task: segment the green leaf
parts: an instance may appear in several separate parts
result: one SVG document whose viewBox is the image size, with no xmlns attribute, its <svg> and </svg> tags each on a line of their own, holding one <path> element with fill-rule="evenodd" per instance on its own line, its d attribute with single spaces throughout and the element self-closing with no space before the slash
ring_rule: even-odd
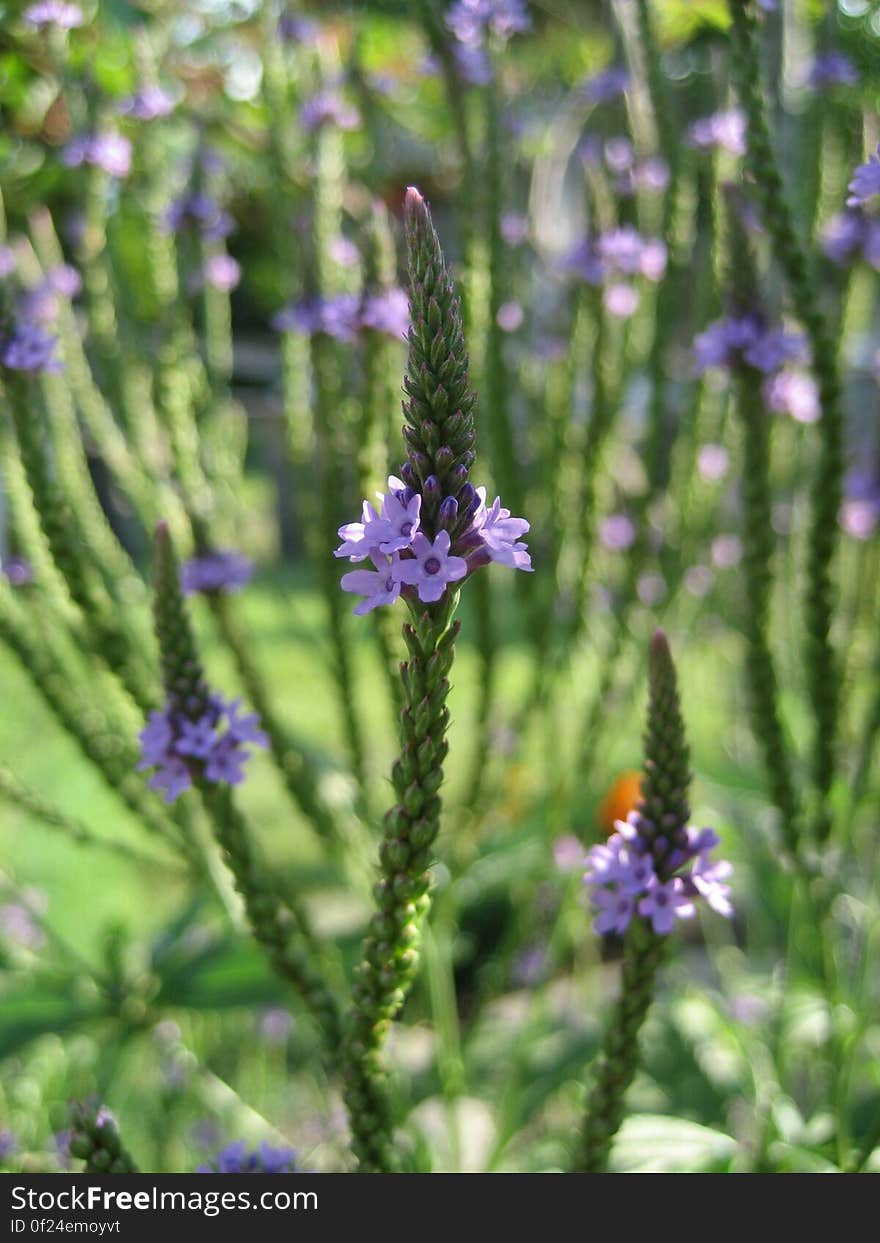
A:
<svg viewBox="0 0 880 1243">
<path fill-rule="evenodd" d="M 60 1034 L 104 1013 L 99 1001 L 88 1002 L 71 998 L 60 991 L 57 982 L 38 980 L 7 992 L 0 992 L 0 1010 L 4 1016 L 0 1029 L 0 1058 L 8 1057 L 33 1040 L 47 1034 Z"/>
<path fill-rule="evenodd" d="M 618 1172 L 655 1172 L 662 1173 L 719 1171 L 736 1152 L 737 1142 L 729 1135 L 689 1121 L 661 1115 L 633 1115 L 625 1121 L 614 1145 L 611 1160 L 611 1170 Z"/>
</svg>

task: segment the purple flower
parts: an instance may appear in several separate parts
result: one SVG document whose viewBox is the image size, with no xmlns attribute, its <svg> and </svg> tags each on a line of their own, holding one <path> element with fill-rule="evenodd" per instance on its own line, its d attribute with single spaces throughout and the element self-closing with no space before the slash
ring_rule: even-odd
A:
<svg viewBox="0 0 880 1243">
<path fill-rule="evenodd" d="M 713 910 L 727 918 L 733 914 L 733 908 L 729 898 L 732 889 L 726 881 L 733 871 L 731 864 L 727 860 L 710 861 L 706 853 L 701 853 L 697 858 L 685 882 L 685 888 L 692 887 L 699 896 L 704 899 Z M 679 917 L 684 917 L 680 908 Z"/>
<path fill-rule="evenodd" d="M 807 81 L 812 90 L 820 91 L 839 85 L 851 86 L 858 82 L 859 76 L 851 60 L 839 50 L 817 55 L 810 69 Z"/>
<path fill-rule="evenodd" d="M 628 70 L 622 66 L 612 66 L 598 73 L 586 81 L 580 88 L 580 92 L 585 100 L 592 104 L 597 104 L 611 102 L 620 97 L 629 88 L 631 79 Z"/>
<path fill-rule="evenodd" d="M 723 569 L 732 568 L 739 564 L 742 558 L 743 548 L 741 539 L 735 535 L 722 534 L 718 536 L 712 541 L 711 550 L 711 559 L 717 569 Z"/>
<path fill-rule="evenodd" d="M 165 212 L 162 221 L 164 229 L 168 232 L 179 232 L 187 226 L 197 227 L 206 240 L 217 242 L 228 236 L 234 230 L 234 222 L 232 218 L 214 198 L 202 192 L 184 194 L 172 202 Z"/>
<path fill-rule="evenodd" d="M 304 335 L 314 335 L 324 333 L 342 341 L 353 341 L 356 337 L 359 321 L 359 302 L 355 295 L 342 294 L 329 298 L 314 298 L 292 304 L 276 314 L 271 321 L 276 331 L 290 331 Z"/>
<path fill-rule="evenodd" d="M 513 246 L 521 245 L 528 237 L 529 227 L 528 217 L 516 212 L 504 212 L 500 218 L 500 227 L 501 235 L 506 244 Z"/>
<path fill-rule="evenodd" d="M 500 497 L 496 497 L 491 507 L 486 507 L 486 488 L 480 486 L 475 490 L 480 498 L 480 504 L 474 515 L 471 530 L 478 533 L 489 559 L 512 568 L 531 572 L 533 568 L 525 543 L 519 542 L 521 536 L 530 530 L 530 525 L 527 520 L 512 517 L 509 510 L 501 506 Z"/>
<path fill-rule="evenodd" d="M 577 870 L 584 864 L 584 848 L 580 840 L 573 834 L 565 834 L 554 841 L 553 852 L 555 864 L 559 870 L 564 872 Z"/>
<path fill-rule="evenodd" d="M 41 29 L 53 24 L 60 29 L 71 29 L 81 26 L 84 20 L 82 11 L 77 5 L 59 0 L 41 0 L 41 2 L 30 5 L 23 14 L 24 21 L 36 29 Z"/>
<path fill-rule="evenodd" d="M 635 912 L 635 900 L 633 896 L 615 888 L 597 888 L 592 895 L 593 901 L 599 912 L 593 924 L 594 931 L 602 936 L 611 933 L 621 936 L 626 932 Z"/>
<path fill-rule="evenodd" d="M 331 241 L 328 248 L 331 258 L 342 267 L 354 267 L 359 263 L 360 253 L 355 243 L 345 236 L 340 236 Z"/>
<path fill-rule="evenodd" d="M 838 212 L 830 218 L 822 231 L 821 244 L 823 252 L 830 261 L 839 266 L 843 266 L 850 262 L 861 249 L 865 240 L 866 226 L 865 218 L 857 211 Z"/>
<path fill-rule="evenodd" d="M 140 121 L 148 121 L 165 117 L 173 111 L 175 105 L 171 96 L 156 84 L 149 84 L 120 104 L 119 112 Z"/>
<path fill-rule="evenodd" d="M 872 470 L 861 467 L 855 467 L 848 471 L 844 479 L 844 496 L 839 515 L 840 527 L 852 538 L 863 541 L 870 538 L 880 522 L 880 478 Z"/>
<path fill-rule="evenodd" d="M 402 481 L 390 475 L 388 481 L 389 494 L 377 493 L 381 506 L 381 514 L 367 501 L 363 501 L 362 522 L 347 524 L 339 528 L 338 534 L 343 543 L 334 555 L 360 562 L 375 551 L 386 556 L 410 546 L 418 529 L 422 498 L 405 487 Z"/>
<path fill-rule="evenodd" d="M 640 296 L 637 290 L 631 285 L 625 282 L 617 281 L 607 286 L 603 292 L 603 305 L 609 314 L 618 319 L 628 319 L 634 314 L 640 304 Z"/>
<path fill-rule="evenodd" d="M 364 615 L 377 607 L 394 603 L 401 593 L 400 562 L 397 554 L 387 557 L 374 551 L 369 554 L 377 570 L 354 570 L 342 576 L 341 586 L 344 591 L 356 593 L 365 597 L 354 609 L 355 615 Z M 421 535 L 417 539 L 425 539 Z"/>
<path fill-rule="evenodd" d="M 689 145 L 701 150 L 720 148 L 740 157 L 746 153 L 746 115 L 738 108 L 722 111 L 694 122 L 687 131 L 687 140 Z"/>
<path fill-rule="evenodd" d="M 379 293 L 366 296 L 360 311 L 360 322 L 362 327 L 386 334 L 398 340 L 406 336 L 410 326 L 410 316 L 407 294 L 401 288 L 392 288 Z"/>
<path fill-rule="evenodd" d="M 241 266 L 234 258 L 225 253 L 218 253 L 210 256 L 206 261 L 203 272 L 204 282 L 220 292 L 230 292 L 237 287 L 241 278 Z"/>
<path fill-rule="evenodd" d="M 243 714 L 240 700 L 227 701 L 216 694 L 209 696 L 206 708 L 198 718 L 194 718 L 169 705 L 150 713 L 147 724 L 140 734 L 142 757 L 137 770 L 157 769 L 148 782 L 151 789 L 165 792 L 165 800 L 170 803 L 193 784 L 194 777 L 213 783 L 238 784 L 244 779 L 243 766 L 251 753 L 245 749 L 246 743 L 266 748 L 268 741 L 259 728 L 256 714 Z"/>
<path fill-rule="evenodd" d="M 464 578 L 468 571 L 468 564 L 463 558 L 450 554 L 451 541 L 448 531 L 439 531 L 432 543 L 421 533 L 416 534 L 412 542 L 412 559 L 398 561 L 396 573 L 399 582 L 416 587 L 419 599 L 425 603 L 436 602 L 444 594 L 447 584 Z"/>
<path fill-rule="evenodd" d="M 7 1159 L 15 1153 L 18 1147 L 16 1138 L 12 1131 L 5 1128 L 0 1128 L 0 1161 Z"/>
<path fill-rule="evenodd" d="M 778 413 L 787 413 L 796 421 L 803 424 L 814 424 L 821 418 L 821 409 L 818 386 L 810 374 L 801 371 L 785 370 L 767 379 L 763 387 L 764 398 L 769 409 Z"/>
<path fill-rule="evenodd" d="M 721 479 L 726 475 L 729 468 L 729 454 L 722 446 L 712 443 L 708 443 L 700 448 L 697 459 L 697 471 L 706 482 L 715 482 Z"/>
<path fill-rule="evenodd" d="M 354 106 L 346 102 L 338 92 L 330 90 L 323 90 L 305 102 L 300 112 L 300 122 L 305 132 L 312 133 L 325 124 L 332 124 L 343 130 L 349 131 L 357 129 L 361 123 L 360 113 Z"/>
<path fill-rule="evenodd" d="M 183 595 L 201 593 L 207 594 L 239 591 L 249 582 L 253 572 L 253 563 L 243 555 L 233 550 L 225 550 L 205 553 L 190 559 L 182 565 L 180 578 Z"/>
<path fill-rule="evenodd" d="M 496 317 L 499 327 L 506 332 L 514 332 L 521 327 L 524 320 L 524 311 L 522 305 L 516 300 L 509 300 L 500 306 Z"/>
<path fill-rule="evenodd" d="M 614 514 L 604 520 L 600 528 L 600 539 L 604 547 L 615 552 L 624 551 L 630 548 L 635 540 L 636 533 L 634 524 L 630 518 L 624 514 Z"/>
<path fill-rule="evenodd" d="M 274 1148 L 265 1143 L 261 1144 L 258 1149 L 249 1152 L 244 1141 L 233 1141 L 215 1155 L 211 1162 L 198 1166 L 196 1173 L 245 1174 L 271 1174 L 296 1173 L 299 1169 L 295 1152 L 288 1148 Z"/>
<path fill-rule="evenodd" d="M 15 271 L 16 263 L 14 251 L 6 245 L 0 244 L 0 279 L 7 277 Z"/>
<path fill-rule="evenodd" d="M 683 881 L 678 876 L 665 883 L 657 882 L 639 902 L 638 907 L 639 914 L 650 920 L 655 932 L 660 935 L 667 935 L 672 931 L 676 918 L 691 918 L 695 913 L 695 907 L 685 893 Z"/>
<path fill-rule="evenodd" d="M 20 557 L 4 558 L 0 564 L 2 572 L 13 587 L 20 587 L 34 581 L 35 576 L 33 568 L 28 561 Z"/>
<path fill-rule="evenodd" d="M 79 166 L 85 163 L 100 168 L 112 177 L 123 178 L 127 176 L 131 169 L 132 147 L 128 138 L 115 132 L 108 131 L 94 135 L 83 135 L 74 138 L 65 148 L 62 154 L 62 161 L 69 167 Z"/>
<path fill-rule="evenodd" d="M 445 17 L 446 25 L 460 43 L 473 46 L 482 43 L 488 32 L 500 38 L 506 39 L 517 33 L 526 33 L 531 27 L 531 21 L 524 0 L 454 0 Z"/>
<path fill-rule="evenodd" d="M 295 14 L 282 14 L 279 18 L 277 28 L 279 38 L 286 42 L 296 42 L 308 45 L 314 43 L 320 31 L 320 24 L 313 19 L 301 17 Z"/>
<path fill-rule="evenodd" d="M 293 1018 L 288 1010 L 280 1008 L 273 1008 L 265 1010 L 259 1020 L 259 1032 L 265 1043 L 273 1045 L 281 1045 L 285 1044 L 293 1029 L 294 1023 Z"/>
<path fill-rule="evenodd" d="M 742 362 L 767 374 L 777 371 L 787 362 L 802 359 L 804 352 L 803 338 L 798 334 L 768 328 L 760 316 L 753 313 L 717 320 L 694 340 L 694 350 L 699 372 L 715 367 L 732 367 Z"/>
<path fill-rule="evenodd" d="M 57 372 L 62 370 L 62 363 L 53 356 L 58 339 L 47 334 L 39 324 L 22 320 L 8 333 L 0 339 L 0 364 L 11 370 L 34 372 Z"/>
<path fill-rule="evenodd" d="M 870 155 L 867 162 L 858 166 L 848 186 L 850 194 L 846 201 L 849 207 L 862 205 L 870 199 L 880 194 L 880 144 L 877 153 Z"/>
</svg>

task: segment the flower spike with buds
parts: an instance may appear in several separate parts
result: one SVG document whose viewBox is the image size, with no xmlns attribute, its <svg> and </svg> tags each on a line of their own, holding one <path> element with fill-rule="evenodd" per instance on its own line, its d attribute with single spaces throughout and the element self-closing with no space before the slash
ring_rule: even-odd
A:
<svg viewBox="0 0 880 1243">
<path fill-rule="evenodd" d="M 400 1167 L 393 1136 L 393 1119 L 381 1056 L 389 1026 L 403 1005 L 418 962 L 419 921 L 428 907 L 430 851 L 439 828 L 448 710 L 446 705 L 458 623 L 452 620 L 458 599 L 457 584 L 490 559 L 529 570 L 526 548 L 517 540 L 529 528 L 523 519 L 512 519 L 499 500 L 487 511 L 484 489 L 475 489 L 467 479 L 475 455 L 474 398 L 468 387 L 468 361 L 462 329 L 460 307 L 427 206 L 417 190 L 409 188 L 405 203 L 411 322 L 403 410 L 407 459 L 398 478 L 391 477 L 379 511 L 365 501 L 361 521 L 341 528 L 339 556 L 362 562 L 369 555 L 376 570 L 354 570 L 343 577 L 343 588 L 366 596 L 357 613 L 403 597 L 412 617 L 402 630 L 410 658 L 402 665 L 401 754 L 391 770 L 397 801 L 387 815 L 380 853 L 381 876 L 375 888 L 377 907 L 364 942 L 364 956 L 355 980 L 345 1051 L 345 1092 L 356 1155 L 363 1170 L 388 1171 Z"/>
<path fill-rule="evenodd" d="M 114 1117 L 106 1106 L 87 1103 L 72 1102 L 69 1109 L 70 1155 L 85 1162 L 85 1173 L 98 1174 L 132 1174 L 138 1172 L 133 1160 L 122 1144 L 117 1123 Z"/>
<path fill-rule="evenodd" d="M 732 869 L 728 863 L 710 858 L 719 838 L 712 830 L 689 827 L 689 757 L 672 658 L 664 632 L 656 631 L 650 648 L 649 697 L 641 803 L 625 822 L 617 821 L 617 831 L 605 845 L 591 849 L 585 878 L 599 912 L 594 926 L 597 932 L 626 935 L 620 995 L 610 1018 L 594 1070 L 576 1166 L 580 1172 L 604 1172 L 613 1140 L 622 1121 L 625 1095 L 637 1069 L 639 1032 L 652 1000 L 656 973 L 662 961 L 668 937 L 678 919 L 693 917 L 700 898 L 722 915 L 732 914 L 726 879 Z"/>
<path fill-rule="evenodd" d="M 419 192 L 411 187 L 407 192 L 405 209 L 410 288 L 409 354 L 404 386 L 407 397 L 403 404 L 407 460 L 401 469 L 401 478 L 388 477 L 388 494 L 379 493 L 380 511 L 364 500 L 361 521 L 344 525 L 338 530 L 342 543 L 334 555 L 358 562 L 371 557 L 377 570 L 344 575 L 342 589 L 367 596 L 354 612 L 362 613 L 402 596 L 410 602 L 433 603 L 440 600 L 447 588 L 492 561 L 529 572 L 532 568 L 526 545 L 519 538 L 530 529 L 527 520 L 512 517 L 499 498 L 487 509 L 485 488 L 475 488 L 467 478 L 475 457 L 474 396 L 467 388 L 468 359 L 461 326 L 460 302 L 449 277 L 428 210 Z"/>
</svg>

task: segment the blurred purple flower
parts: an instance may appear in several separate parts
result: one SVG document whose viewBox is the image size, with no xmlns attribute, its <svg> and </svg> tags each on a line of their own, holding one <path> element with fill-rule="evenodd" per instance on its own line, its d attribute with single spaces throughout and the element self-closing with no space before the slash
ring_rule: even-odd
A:
<svg viewBox="0 0 880 1243">
<path fill-rule="evenodd" d="M 62 152 L 62 160 L 65 165 L 72 167 L 88 164 L 101 169 L 109 175 L 118 178 L 125 178 L 131 170 L 132 149 L 131 142 L 123 135 L 111 131 L 107 131 L 93 135 L 81 135 L 72 139 Z"/>
<path fill-rule="evenodd" d="M 157 84 L 148 84 L 120 104 L 119 112 L 139 121 L 148 121 L 165 117 L 171 113 L 175 106 L 173 98 Z"/>
<path fill-rule="evenodd" d="M 332 124 L 345 131 L 357 130 L 361 123 L 361 116 L 357 109 L 346 101 L 337 91 L 326 89 L 319 92 L 303 104 L 300 113 L 300 122 L 305 132 L 312 133 L 325 124 Z"/>
<path fill-rule="evenodd" d="M 221 292 L 230 292 L 236 288 L 241 278 L 241 268 L 239 263 L 232 257 L 224 252 L 210 256 L 206 261 L 203 273 L 204 282 Z"/>
<path fill-rule="evenodd" d="M 18 588 L 34 581 L 35 575 L 33 568 L 27 560 L 21 557 L 3 558 L 0 568 L 12 587 Z"/>
<path fill-rule="evenodd" d="M 524 0 L 455 0 L 446 14 L 445 21 L 448 28 L 460 43 L 473 46 L 481 44 L 488 33 L 506 39 L 515 34 L 528 32 L 532 24 Z"/>
<path fill-rule="evenodd" d="M 308 45 L 315 43 L 320 30 L 320 24 L 313 19 L 304 17 L 291 13 L 281 14 L 278 20 L 277 30 L 280 38 L 286 42 L 296 42 Z"/>
<path fill-rule="evenodd" d="M 859 76 L 850 58 L 837 50 L 817 55 L 810 69 L 807 80 L 808 84 L 813 90 L 820 91 L 839 85 L 851 86 L 858 82 Z"/>
<path fill-rule="evenodd" d="M 654 607 L 664 599 L 667 593 L 667 584 L 661 575 L 653 573 L 639 575 L 636 586 L 637 593 L 640 600 L 646 607 Z"/>
<path fill-rule="evenodd" d="M 616 318 L 623 319 L 631 317 L 638 307 L 640 300 L 639 292 L 630 284 L 623 282 L 616 282 L 607 286 L 603 293 L 603 304 L 608 313 Z"/>
<path fill-rule="evenodd" d="M 200 593 L 207 594 L 239 591 L 249 582 L 253 574 L 253 564 L 248 558 L 233 550 L 207 552 L 192 558 L 182 565 L 180 575 L 181 588 L 185 596 Z"/>
<path fill-rule="evenodd" d="M 166 210 L 161 221 L 166 231 L 176 233 L 189 226 L 199 229 L 206 240 L 215 242 L 224 239 L 233 231 L 234 221 L 215 199 L 203 192 L 188 192 L 175 199 Z"/>
<path fill-rule="evenodd" d="M 35 953 L 45 945 L 45 935 L 30 905 L 19 901 L 14 901 L 0 906 L 0 931 L 6 938 Z"/>
<path fill-rule="evenodd" d="M 14 251 L 6 245 L 0 244 L 0 279 L 7 277 L 15 271 L 16 263 Z"/>
<path fill-rule="evenodd" d="M 579 89 L 581 95 L 588 103 L 595 104 L 610 102 L 620 97 L 629 88 L 631 80 L 628 70 L 622 66 L 611 66 L 588 79 Z"/>
<path fill-rule="evenodd" d="M 243 764 L 251 757 L 244 744 L 266 747 L 269 743 L 258 727 L 258 715 L 241 713 L 241 700 L 227 701 L 222 695 L 214 694 L 209 697 L 206 710 L 194 721 L 169 705 L 153 711 L 140 735 L 142 754 L 137 770 L 157 769 L 148 782 L 150 789 L 165 792 L 165 801 L 170 803 L 192 785 L 194 775 L 212 783 L 236 785 L 244 780 Z"/>
<path fill-rule="evenodd" d="M 850 469 L 844 479 L 844 497 L 839 514 L 839 523 L 843 530 L 851 537 L 860 541 L 864 541 L 870 538 L 880 523 L 880 475 L 871 469 L 859 466 Z"/>
<path fill-rule="evenodd" d="M 410 318 L 408 300 L 405 291 L 399 288 L 392 288 L 366 297 L 360 310 L 360 323 L 362 327 L 386 334 L 398 340 L 405 337 L 410 327 Z"/>
<path fill-rule="evenodd" d="M 500 227 L 501 235 L 506 244 L 513 246 L 517 246 L 521 244 L 527 239 L 529 231 L 529 221 L 527 216 L 514 212 L 503 212 L 500 218 Z"/>
<path fill-rule="evenodd" d="M 742 559 L 743 547 L 741 539 L 737 535 L 721 534 L 714 539 L 711 546 L 711 560 L 718 570 L 736 567 Z"/>
<path fill-rule="evenodd" d="M 288 1010 L 280 1008 L 272 1008 L 264 1011 L 260 1017 L 258 1027 L 261 1038 L 268 1044 L 280 1046 L 286 1043 L 293 1029 L 294 1024 L 292 1016 Z"/>
<path fill-rule="evenodd" d="M 5 1160 L 12 1156 L 17 1150 L 18 1146 L 16 1138 L 11 1130 L 4 1128 L 0 1128 L 0 1161 Z"/>
<path fill-rule="evenodd" d="M 563 872 L 574 871 L 583 866 L 585 862 L 585 851 L 582 842 L 573 834 L 566 834 L 556 839 L 553 845 L 554 860 L 558 869 Z"/>
<path fill-rule="evenodd" d="M 684 576 L 684 585 L 689 594 L 699 598 L 706 596 L 712 588 L 714 581 L 714 575 L 708 566 L 698 564 L 688 568 Z"/>
<path fill-rule="evenodd" d="M 796 421 L 803 424 L 812 424 L 818 422 L 821 417 L 821 410 L 818 386 L 810 374 L 802 371 L 786 370 L 768 378 L 764 383 L 763 390 L 764 398 L 769 409 L 778 413 L 787 413 Z"/>
<path fill-rule="evenodd" d="M 630 169 L 635 161 L 635 154 L 632 144 L 629 139 L 623 136 L 618 136 L 607 140 L 604 145 L 604 159 L 607 166 L 612 172 L 621 173 Z"/>
<path fill-rule="evenodd" d="M 331 241 L 328 248 L 331 259 L 342 267 L 354 267 L 359 263 L 360 253 L 354 242 L 343 236 L 338 236 Z"/>
<path fill-rule="evenodd" d="M 635 540 L 636 533 L 635 526 L 631 519 L 625 514 L 614 514 L 605 519 L 600 526 L 600 540 L 604 547 L 612 551 L 624 551 L 630 548 Z"/>
<path fill-rule="evenodd" d="M 515 987 L 524 988 L 534 987 L 546 977 L 549 961 L 546 947 L 540 944 L 535 944 L 516 956 L 511 967 L 511 982 Z"/>
<path fill-rule="evenodd" d="M 264 1142 L 256 1150 L 248 1151 L 244 1141 L 235 1141 L 230 1143 L 215 1156 L 210 1163 L 206 1163 L 197 1167 L 196 1173 L 243 1174 L 281 1174 L 298 1172 L 297 1158 L 294 1150 L 287 1148 L 274 1148 Z"/>
<path fill-rule="evenodd" d="M 517 300 L 508 300 L 500 306 L 497 313 L 497 324 L 505 332 L 509 333 L 514 332 L 521 327 L 524 321 L 524 311 L 522 306 Z"/>
<path fill-rule="evenodd" d="M 701 150 L 720 148 L 740 157 L 746 153 L 746 115 L 738 108 L 721 111 L 692 123 L 687 132 L 687 144 Z"/>
<path fill-rule="evenodd" d="M 327 298 L 311 298 L 292 304 L 276 314 L 270 322 L 277 331 L 289 331 L 305 335 L 324 333 L 342 341 L 353 341 L 356 337 L 359 320 L 359 301 L 356 295 L 342 294 Z"/>
<path fill-rule="evenodd" d="M 777 371 L 787 362 L 802 360 L 806 350 L 802 335 L 769 328 L 761 317 L 755 314 L 745 314 L 717 320 L 695 338 L 694 351 L 699 373 L 714 367 L 732 367 L 743 363 L 767 374 Z"/>
<path fill-rule="evenodd" d="M 729 468 L 729 455 L 723 447 L 717 444 L 709 443 L 700 448 L 697 459 L 697 469 L 701 477 L 708 482 L 716 482 L 725 476 Z"/>
<path fill-rule="evenodd" d="M 23 17 L 26 23 L 37 29 L 41 29 L 50 25 L 54 25 L 61 29 L 71 29 L 81 26 L 84 21 L 82 10 L 75 4 L 67 3 L 62 0 L 42 0 L 31 5 L 24 11 Z"/>
<path fill-rule="evenodd" d="M 869 156 L 868 161 L 858 166 L 848 186 L 849 196 L 846 201 L 847 205 L 851 207 L 862 205 L 870 199 L 880 194 L 880 144 L 876 153 Z"/>
<path fill-rule="evenodd" d="M 0 364 L 11 370 L 34 372 L 57 372 L 62 370 L 62 363 L 53 356 L 58 339 L 47 334 L 39 324 L 24 319 L 12 327 L 11 331 L 0 338 Z"/>
</svg>

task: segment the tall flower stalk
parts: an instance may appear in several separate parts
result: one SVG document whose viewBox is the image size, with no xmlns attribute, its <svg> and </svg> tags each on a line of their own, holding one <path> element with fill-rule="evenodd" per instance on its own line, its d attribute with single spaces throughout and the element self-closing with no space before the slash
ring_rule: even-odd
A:
<svg viewBox="0 0 880 1243">
<path fill-rule="evenodd" d="M 361 521 L 342 527 L 337 555 L 358 562 L 371 559 L 375 570 L 355 570 L 343 576 L 342 587 L 366 597 L 355 611 L 361 614 L 403 597 L 411 615 L 402 630 L 409 657 L 401 666 L 404 705 L 400 716 L 401 752 L 391 771 L 397 801 L 385 818 L 376 901 L 356 975 L 346 1033 L 345 1090 L 355 1152 L 362 1170 L 390 1171 L 399 1167 L 393 1136 L 394 1117 L 382 1055 L 389 1026 L 404 1004 L 418 963 L 419 924 L 428 908 L 431 850 L 439 829 L 449 713 L 446 703 L 458 624 L 454 617 L 459 595 L 457 583 L 493 559 L 525 570 L 531 566 L 520 536 L 529 526 L 496 503 L 487 509 L 484 490 L 474 488 L 468 477 L 475 455 L 474 394 L 468 389 L 468 365 L 459 304 L 426 203 L 416 189 L 407 190 L 405 209 L 411 326 L 403 411 L 407 457 L 398 479 L 392 476 L 379 513 L 365 501 Z"/>
<path fill-rule="evenodd" d="M 592 1076 L 575 1167 L 579 1172 L 598 1173 L 607 1169 L 613 1141 L 623 1120 L 626 1094 L 638 1068 L 640 1031 L 653 999 L 656 977 L 664 957 L 668 937 L 678 921 L 695 915 L 695 900 L 702 898 L 720 914 L 731 914 L 726 881 L 731 865 L 710 858 L 719 838 L 710 830 L 689 827 L 689 753 L 681 711 L 675 669 L 665 634 L 658 630 L 652 639 L 649 664 L 649 702 L 644 747 L 644 769 L 640 807 L 626 822 L 616 822 L 616 831 L 607 844 L 590 850 L 586 879 L 598 912 L 594 927 L 599 934 L 615 933 L 625 937 L 620 995 L 610 1015 Z"/>
<path fill-rule="evenodd" d="M 161 523 L 156 536 L 155 628 L 159 644 L 166 701 L 161 711 L 154 711 L 141 735 L 143 755 L 140 767 L 156 769 L 149 785 L 164 791 L 168 802 L 193 785 L 201 794 L 217 840 L 241 896 L 254 935 L 278 975 L 299 992 L 319 1026 L 332 1054 L 338 1048 L 338 1016 L 336 1003 L 318 964 L 318 950 L 306 917 L 288 893 L 282 897 L 253 850 L 250 828 L 233 798 L 231 787 L 243 781 L 247 745 L 268 745 L 254 715 L 243 715 L 237 702 L 230 703 L 210 689 L 206 681 L 181 592 L 178 566 L 167 528 Z"/>
<path fill-rule="evenodd" d="M 831 826 L 827 798 L 834 775 L 840 692 L 837 662 L 830 637 L 834 592 L 832 569 L 838 534 L 837 516 L 842 494 L 844 431 L 841 388 L 836 343 L 820 305 L 808 255 L 796 229 L 793 215 L 772 146 L 765 110 L 754 12 L 748 0 L 729 0 L 733 22 L 732 72 L 748 121 L 747 165 L 754 179 L 764 221 L 773 242 L 775 255 L 786 277 L 794 307 L 809 338 L 822 415 L 817 428 L 821 441 L 821 452 L 812 489 L 812 517 L 808 556 L 805 606 L 808 636 L 806 671 L 814 718 L 812 773 L 818 803 L 816 829 L 819 838 L 827 836 Z"/>
</svg>

